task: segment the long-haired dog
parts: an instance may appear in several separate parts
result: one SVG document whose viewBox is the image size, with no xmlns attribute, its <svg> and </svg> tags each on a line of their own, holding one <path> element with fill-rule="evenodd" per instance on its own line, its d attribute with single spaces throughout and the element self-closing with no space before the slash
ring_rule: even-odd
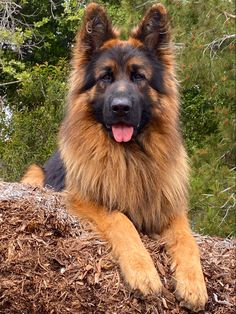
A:
<svg viewBox="0 0 236 314">
<path fill-rule="evenodd" d="M 139 289 L 144 295 L 160 293 L 162 289 L 162 284 L 150 256 L 142 243 L 137 230 L 152 235 L 158 234 L 164 239 L 168 251 L 171 257 L 176 285 L 176 294 L 185 306 L 195 311 L 203 309 L 207 299 L 207 294 L 197 245 L 191 233 L 187 217 L 187 199 L 188 171 L 187 158 L 183 143 L 179 126 L 179 100 L 174 61 L 166 9 L 162 4 L 153 5 L 147 12 L 137 28 L 132 31 L 127 41 L 120 40 L 117 32 L 113 27 L 104 9 L 95 3 L 88 5 L 82 25 L 77 35 L 73 55 L 66 115 L 61 125 L 59 135 L 59 150 L 46 165 L 43 170 L 34 165 L 21 181 L 42 185 L 48 184 L 58 190 L 63 189 L 65 176 L 65 187 L 68 192 L 67 208 L 78 217 L 89 219 L 113 248 L 113 254 L 117 259 L 124 277 L 132 289 Z"/>
</svg>

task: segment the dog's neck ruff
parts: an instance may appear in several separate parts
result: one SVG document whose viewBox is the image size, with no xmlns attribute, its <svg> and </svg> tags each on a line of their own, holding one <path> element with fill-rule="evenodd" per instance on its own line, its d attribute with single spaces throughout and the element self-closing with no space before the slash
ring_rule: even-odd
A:
<svg viewBox="0 0 236 314">
<path fill-rule="evenodd" d="M 163 142 L 160 137 L 159 141 L 157 134 L 150 133 L 149 140 L 145 139 L 145 134 L 141 135 L 146 151 L 141 150 L 139 145 L 134 141 L 127 143 L 118 143 L 108 136 L 108 135 L 101 125 L 90 120 L 83 121 L 83 118 L 79 124 L 79 132 L 75 134 L 73 127 L 73 123 L 68 124 L 66 119 L 61 129 L 61 155 L 66 167 L 66 183 L 67 189 L 71 192 L 75 191 L 83 199 L 105 207 L 110 210 L 118 210 L 127 214 L 131 219 L 138 229 L 143 230 L 148 233 L 159 233 L 170 218 L 169 213 L 173 214 L 178 211 L 177 204 L 180 199 L 185 199 L 186 189 L 186 180 L 181 177 L 187 178 L 187 166 L 185 163 L 179 167 L 175 167 L 177 161 L 172 159 L 173 154 L 169 151 L 165 151 L 165 147 L 168 146 L 168 138 L 165 137 L 165 146 L 158 146 L 158 141 Z M 181 145 L 177 156 L 185 153 Z M 185 157 L 178 160 L 185 160 Z M 164 209 L 165 213 L 160 214 Z M 155 160 L 159 160 L 158 164 Z"/>
</svg>

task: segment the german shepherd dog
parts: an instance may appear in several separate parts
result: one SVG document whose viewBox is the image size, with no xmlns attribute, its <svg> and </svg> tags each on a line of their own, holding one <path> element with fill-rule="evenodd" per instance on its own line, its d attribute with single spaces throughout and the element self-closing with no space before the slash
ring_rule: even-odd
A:
<svg viewBox="0 0 236 314">
<path fill-rule="evenodd" d="M 160 235 L 165 242 L 172 261 L 176 286 L 176 295 L 184 306 L 194 311 L 202 310 L 207 300 L 207 292 L 201 267 L 198 247 L 191 233 L 187 217 L 188 168 L 186 155 L 179 127 L 179 99 L 169 25 L 165 7 L 160 4 L 153 5 L 147 12 L 137 28 L 133 29 L 127 41 L 120 40 L 118 32 L 113 28 L 104 8 L 92 2 L 87 7 L 82 25 L 77 35 L 73 54 L 66 114 L 59 131 L 59 150 L 42 169 L 33 165 L 23 178 L 22 182 L 40 185 L 48 184 L 57 190 L 64 188 L 68 191 L 67 208 L 78 217 L 90 220 L 101 234 L 111 245 L 125 279 L 132 289 L 137 289 L 144 295 L 161 293 L 162 284 L 151 258 L 140 239 L 138 230 L 150 235 Z"/>
</svg>

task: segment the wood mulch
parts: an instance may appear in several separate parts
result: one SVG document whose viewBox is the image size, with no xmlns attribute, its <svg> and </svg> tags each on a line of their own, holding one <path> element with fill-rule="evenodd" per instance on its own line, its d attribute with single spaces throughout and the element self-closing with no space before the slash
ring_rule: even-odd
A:
<svg viewBox="0 0 236 314">
<path fill-rule="evenodd" d="M 126 314 L 138 313 L 142 314 L 185 313 L 191 313 L 187 310 L 180 307 L 173 294 L 174 290 L 172 282 L 169 259 L 165 251 L 163 243 L 142 236 L 143 241 L 150 253 L 160 274 L 165 289 L 162 296 L 143 298 L 136 292 L 130 291 L 125 284 L 115 260 L 112 258 L 109 246 L 91 230 L 91 226 L 85 222 L 79 222 L 67 213 L 61 195 L 45 189 L 32 188 L 21 184 L 0 182 L 0 314 L 11 314 L 66 314 L 101 313 L 112 314 Z M 225 314 L 235 313 L 235 239 L 224 239 L 195 235 L 201 250 L 201 257 L 209 295 L 209 300 L 204 313 Z"/>
</svg>

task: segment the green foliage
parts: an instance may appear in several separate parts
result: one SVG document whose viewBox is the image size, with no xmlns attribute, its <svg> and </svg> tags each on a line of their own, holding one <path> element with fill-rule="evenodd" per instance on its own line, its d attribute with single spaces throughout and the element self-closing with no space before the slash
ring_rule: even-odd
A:
<svg viewBox="0 0 236 314">
<path fill-rule="evenodd" d="M 77 28 L 83 14 L 84 5 L 83 1 L 71 0 L 55 1 L 41 0 L 39 5 L 39 1 L 35 0 L 22 0 L 18 2 L 19 8 L 15 10 L 15 14 L 10 15 L 9 19 L 11 22 L 8 27 L 0 29 L 0 39 L 4 44 L 5 48 L 3 51 L 6 58 L 12 58 L 20 56 L 24 58 L 25 62 L 38 63 L 44 62 L 57 63 L 59 58 L 69 57 L 70 51 L 70 47 L 75 35 L 76 28 Z M 17 54 L 9 53 L 10 49 L 12 46 Z"/>
<path fill-rule="evenodd" d="M 140 21 L 142 14 L 142 10 L 136 8 L 144 1 L 135 1 L 121 0 L 119 1 L 113 1 L 105 2 L 105 5 L 107 9 L 112 21 L 114 25 L 118 27 L 121 32 L 121 38 L 125 40 L 128 36 L 131 27 L 136 25 Z M 135 14 L 130 14 L 130 12 L 134 13 Z"/>
<path fill-rule="evenodd" d="M 20 74 L 19 79 L 22 81 L 18 89 L 18 108 L 22 106 L 19 105 L 21 104 L 25 107 L 32 108 L 42 106 L 51 107 L 55 108 L 60 106 L 64 99 L 65 95 L 65 91 L 67 79 L 68 69 L 68 64 L 65 60 L 61 59 L 56 66 L 50 65 L 46 62 L 40 65 L 36 65 L 32 68 L 30 72 L 26 71 Z"/>
<path fill-rule="evenodd" d="M 223 1 L 219 0 L 197 1 L 175 1 L 167 0 L 166 2 L 174 29 L 174 41 L 178 43 L 182 43 L 184 48 L 179 50 L 179 57 L 178 63 L 182 73 L 181 77 L 184 88 L 192 88 L 193 84 L 200 86 L 203 90 L 211 95 L 219 95 L 230 100 L 232 102 L 234 98 L 235 76 L 235 71 L 233 62 L 235 54 L 235 44 L 236 42 L 234 19 L 227 17 L 226 12 L 231 13 L 235 12 L 235 6 L 234 2 L 229 0 Z M 226 39 L 226 35 L 234 35 L 235 37 Z"/>
<path fill-rule="evenodd" d="M 216 97 L 210 97 L 201 90 L 197 85 L 192 88 L 184 90 L 182 98 L 182 115 L 183 133 L 190 157 L 191 167 L 190 213 L 193 223 L 193 227 L 196 231 L 207 234 L 224 236 L 236 234 L 236 225 L 235 214 L 236 202 L 234 193 L 235 185 L 235 171 L 236 147 L 232 145 L 234 138 L 234 121 L 230 106 L 227 108 L 222 100 Z"/>
<path fill-rule="evenodd" d="M 35 66 L 20 74 L 25 77 L 17 89 L 17 99 L 14 99 L 15 103 L 12 100 L 11 107 L 6 107 L 7 110 L 3 110 L 0 116 L 0 133 L 2 140 L 0 143 L 0 178 L 7 180 L 19 180 L 26 166 L 33 162 L 43 164 L 50 155 L 56 146 L 56 135 L 58 131 L 58 126 L 62 118 L 66 88 L 66 80 L 68 72 L 68 65 L 63 59 L 56 66 L 45 64 Z"/>
<path fill-rule="evenodd" d="M 218 126 L 219 129 L 217 133 L 213 133 L 205 138 L 205 145 L 201 148 L 194 149 L 191 159 L 192 166 L 191 195 L 190 205 L 191 210 L 190 213 L 193 219 L 195 230 L 207 234 L 224 236 L 227 235 L 236 235 L 236 228 L 235 211 L 236 207 L 235 190 L 235 169 L 236 147 L 232 145 L 234 135 L 233 130 L 235 123 L 235 119 L 233 119 L 230 111 L 225 108 L 221 108 L 218 113 L 221 117 Z"/>
<path fill-rule="evenodd" d="M 219 118 L 217 112 L 215 112 L 216 108 L 221 105 L 221 102 L 216 99 L 203 94 L 205 93 L 198 86 L 194 86 L 190 89 L 183 90 L 182 101 L 182 125 L 183 133 L 189 152 L 191 152 L 197 147 L 201 147 L 205 144 L 205 140 L 206 136 L 210 135 L 216 132 L 218 127 Z"/>
<path fill-rule="evenodd" d="M 9 126 L 4 128 L 1 135 L 5 140 L 0 142 L 1 158 L 2 162 L 0 170 L 2 178 L 6 180 L 19 180 L 27 166 L 32 163 L 36 163 L 43 164 L 53 151 L 56 145 L 56 136 L 58 128 L 58 123 L 61 119 L 61 109 L 49 106 L 51 107 L 40 107 L 30 111 L 27 107 L 23 108 L 19 111 L 15 109 Z"/>
<path fill-rule="evenodd" d="M 167 7 L 173 28 L 173 38 L 176 45 L 178 75 L 182 88 L 182 109 L 181 116 L 183 133 L 189 154 L 192 169 L 190 201 L 190 212 L 195 230 L 208 234 L 225 236 L 235 234 L 235 197 L 233 193 L 235 182 L 235 162 L 236 152 L 233 114 L 235 94 L 235 70 L 233 61 L 235 57 L 235 22 L 226 13 L 234 14 L 234 2 L 229 0 L 189 1 L 162 0 Z M 43 164 L 56 147 L 56 136 L 63 112 L 69 66 L 68 62 L 76 31 L 80 24 L 85 6 L 90 1 L 64 0 L 40 0 L 40 6 L 38 0 L 22 0 L 15 2 L 11 0 L 7 3 L 15 6 L 12 14 L 0 23 L 5 26 L 0 29 L 1 48 L 0 53 L 0 104 L 2 108 L 0 115 L 0 178 L 7 180 L 19 180 L 25 168 L 33 162 Z M 138 23 L 144 12 L 155 1 L 127 0 L 97 0 L 101 4 L 105 5 L 114 24 L 120 28 L 122 38 L 127 38 L 130 29 Z M 3 12 L 5 2 L 0 0 L 0 11 Z"/>
</svg>

